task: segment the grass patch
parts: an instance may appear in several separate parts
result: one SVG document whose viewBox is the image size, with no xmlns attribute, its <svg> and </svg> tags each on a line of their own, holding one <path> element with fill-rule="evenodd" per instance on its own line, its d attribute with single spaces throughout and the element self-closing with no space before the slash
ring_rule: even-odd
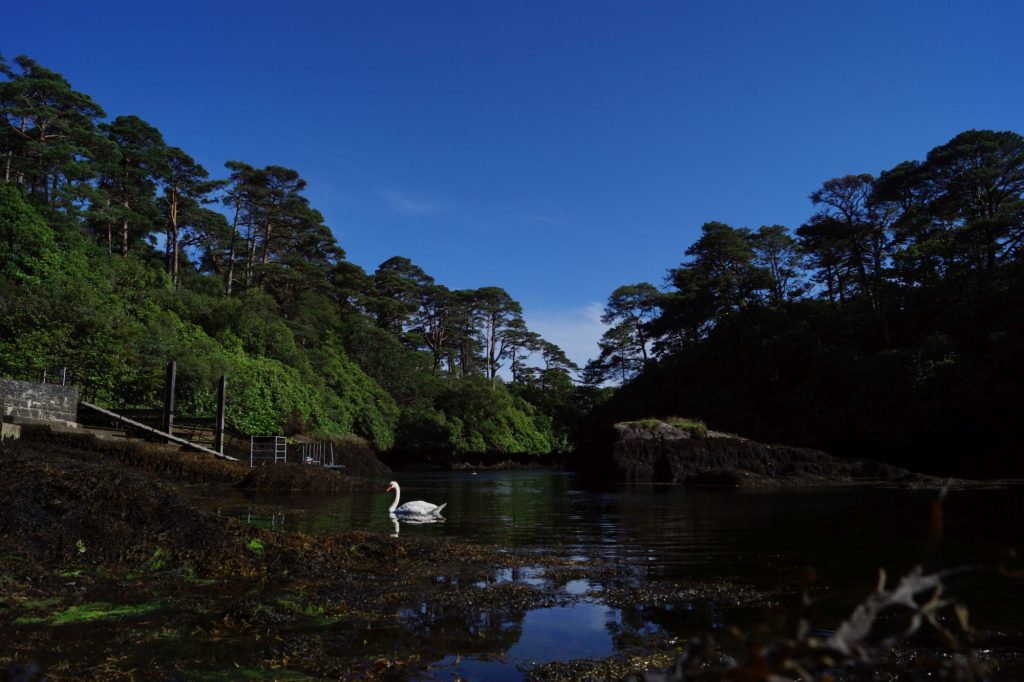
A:
<svg viewBox="0 0 1024 682">
<path fill-rule="evenodd" d="M 223 581 L 213 578 L 205 578 L 196 576 L 183 576 L 183 580 L 184 580 L 193 585 L 206 586 L 219 584 Z"/>
<path fill-rule="evenodd" d="M 125 577 L 130 580 L 137 580 L 143 577 L 145 574 L 158 572 L 166 568 L 171 557 L 171 552 L 160 547 L 157 547 L 149 559 L 137 570 L 128 573 Z"/>
<path fill-rule="evenodd" d="M 192 564 L 186 563 L 181 572 L 181 578 L 187 582 L 196 585 L 212 585 L 223 582 L 219 579 L 199 576 L 196 572 L 195 568 Z"/>
<path fill-rule="evenodd" d="M 55 626 L 141 616 L 159 610 L 164 604 L 159 601 L 128 605 L 115 605 L 104 602 L 89 602 L 69 607 L 62 611 L 58 611 L 43 617 L 20 617 L 15 620 L 15 624 L 24 625 L 50 625 Z"/>
<path fill-rule="evenodd" d="M 291 613 L 298 614 L 315 619 L 321 619 L 325 614 L 326 610 L 324 606 L 318 605 L 306 599 L 305 594 L 300 592 L 295 598 L 281 598 L 276 601 L 277 607 L 283 611 Z"/>
<path fill-rule="evenodd" d="M 652 418 L 645 419 L 621 422 L 621 425 L 648 430 L 653 430 L 661 427 L 665 423 L 660 420 Z"/>
<path fill-rule="evenodd" d="M 148 572 L 155 572 L 165 568 L 170 557 L 170 552 L 158 546 L 144 568 L 144 570 Z"/>
<path fill-rule="evenodd" d="M 667 417 L 664 422 L 676 428 L 689 431 L 695 436 L 699 438 L 703 438 L 707 436 L 707 427 L 702 421 L 678 417 Z"/>
<path fill-rule="evenodd" d="M 62 600 L 58 597 L 51 598 L 40 600 L 26 600 L 18 603 L 18 606 L 28 610 L 48 609 L 58 605 Z"/>
<path fill-rule="evenodd" d="M 651 431 L 655 431 L 666 425 L 682 430 L 690 432 L 694 437 L 703 438 L 707 437 L 707 427 L 702 421 L 687 418 L 677 417 L 667 417 L 663 419 L 651 418 L 622 422 L 621 424 L 635 428 Z"/>
</svg>

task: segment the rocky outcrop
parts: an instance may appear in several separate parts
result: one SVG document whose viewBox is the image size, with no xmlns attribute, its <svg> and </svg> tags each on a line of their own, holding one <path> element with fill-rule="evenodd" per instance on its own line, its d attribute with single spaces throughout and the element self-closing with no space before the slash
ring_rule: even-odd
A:
<svg viewBox="0 0 1024 682">
<path fill-rule="evenodd" d="M 617 480 L 667 482 L 694 485 L 745 487 L 780 485 L 838 484 L 877 481 L 926 481 L 927 477 L 872 460 L 835 457 L 814 449 L 764 444 L 747 439 L 711 431 L 702 437 L 690 431 L 646 420 L 642 423 L 615 424 L 605 443 L 592 446 L 586 456 L 589 470 Z"/>
</svg>

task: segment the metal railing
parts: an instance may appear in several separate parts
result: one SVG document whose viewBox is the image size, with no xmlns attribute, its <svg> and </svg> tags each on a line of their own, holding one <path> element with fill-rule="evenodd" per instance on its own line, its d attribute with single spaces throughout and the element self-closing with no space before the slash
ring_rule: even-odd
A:
<svg viewBox="0 0 1024 682">
<path fill-rule="evenodd" d="M 329 442 L 321 442 L 303 443 L 301 447 L 301 463 L 309 465 L 331 467 L 335 466 L 333 443 Z"/>
<path fill-rule="evenodd" d="M 250 467 L 262 466 L 287 462 L 287 442 L 285 436 L 250 436 Z"/>
<path fill-rule="evenodd" d="M 101 415 L 106 418 L 111 420 L 115 428 L 126 430 L 139 430 L 164 441 L 212 455 L 218 458 L 237 462 L 237 458 L 212 450 L 203 446 L 164 432 L 113 412 L 81 400 L 79 406 Z"/>
<path fill-rule="evenodd" d="M 4 366 L 0 366 L 0 377 L 16 380 L 36 383 L 65 385 L 68 383 L 69 375 L 67 367 L 24 368 L 26 367 L 12 368 Z"/>
</svg>

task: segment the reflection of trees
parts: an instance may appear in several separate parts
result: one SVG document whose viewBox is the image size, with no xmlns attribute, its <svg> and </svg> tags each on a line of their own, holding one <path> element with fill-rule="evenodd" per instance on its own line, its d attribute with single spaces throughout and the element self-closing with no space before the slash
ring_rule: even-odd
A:
<svg viewBox="0 0 1024 682">
<path fill-rule="evenodd" d="M 404 627 L 418 635 L 422 646 L 439 652 L 443 655 L 451 653 L 468 654 L 499 654 L 505 652 L 520 639 L 523 619 L 528 609 L 497 603 L 481 604 L 484 591 L 463 587 L 461 597 L 447 597 L 435 600 L 427 600 L 414 607 L 400 610 L 399 617 Z"/>
<path fill-rule="evenodd" d="M 760 579 L 777 577 L 778 564 L 768 565 L 784 551 L 779 543 L 792 543 L 796 528 L 806 527 L 809 514 L 819 511 L 806 507 L 808 495 L 721 490 L 705 491 L 659 486 L 639 486 L 613 493 L 594 521 L 603 529 L 603 558 L 635 569 L 635 577 L 657 582 L 680 579 L 685 580 L 719 581 L 724 578 Z"/>
<path fill-rule="evenodd" d="M 649 603 L 634 600 L 619 605 L 619 617 L 615 620 L 610 620 L 607 627 L 616 650 L 623 651 L 635 647 L 646 647 L 654 637 L 671 635 L 689 637 L 720 629 L 724 624 L 722 609 L 718 603 L 710 599 L 695 599 L 691 601 L 680 601 Z"/>
<path fill-rule="evenodd" d="M 608 621 L 606 627 L 612 639 L 614 650 L 620 651 L 641 645 L 649 635 L 660 629 L 650 622 L 651 614 L 656 610 L 644 604 L 631 604 L 619 610 L 619 617 Z"/>
<path fill-rule="evenodd" d="M 548 471 L 535 472 L 515 472 L 492 478 L 453 478 L 448 483 L 447 498 L 450 502 L 449 509 L 457 508 L 462 517 L 488 519 L 487 538 L 489 543 L 511 546 L 526 544 L 548 544 L 551 540 L 550 530 L 553 518 L 561 515 L 567 503 L 571 479 L 566 475 L 554 475 Z M 504 524 L 495 520 L 505 519 Z"/>
<path fill-rule="evenodd" d="M 287 530 L 315 534 L 353 527 L 351 522 L 356 508 L 354 496 L 350 493 L 294 492 L 274 492 L 245 490 L 238 494 L 233 493 L 226 497 L 222 496 L 218 503 L 228 507 L 232 506 L 259 510 L 269 519 L 273 513 L 280 516 L 288 513 Z M 386 504 L 384 508 L 383 520 L 387 518 Z"/>
</svg>

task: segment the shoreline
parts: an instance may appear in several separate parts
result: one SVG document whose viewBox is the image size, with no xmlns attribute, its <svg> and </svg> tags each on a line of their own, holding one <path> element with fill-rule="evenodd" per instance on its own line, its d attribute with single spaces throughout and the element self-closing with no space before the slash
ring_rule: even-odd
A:
<svg viewBox="0 0 1024 682">
<path fill-rule="evenodd" d="M 310 679 L 405 679 L 426 674 L 454 654 L 486 661 L 515 642 L 526 615 L 537 610 L 598 605 L 621 611 L 624 643 L 604 659 L 560 661 L 530 668 L 528 679 L 619 679 L 669 667 L 687 652 L 691 643 L 642 626 L 647 611 L 671 603 L 689 604 L 750 632 L 779 618 L 790 624 L 799 612 L 799 577 L 767 589 L 727 578 L 654 584 L 625 566 L 600 557 L 471 544 L 443 539 L 392 538 L 386 532 L 334 531 L 313 535 L 292 531 L 272 531 L 198 510 L 182 491 L 191 479 L 175 480 L 165 471 L 126 466 L 114 456 L 32 444 L 0 445 L 0 530 L 8 541 L 0 560 L 5 595 L 0 610 L 0 635 L 11 645 L 0 656 L 0 670 L 25 670 L 34 663 L 51 679 Z M 937 654 L 927 647 L 910 649 L 905 662 Z M 719 643 L 737 661 L 745 654 L 740 643 Z"/>
</svg>

